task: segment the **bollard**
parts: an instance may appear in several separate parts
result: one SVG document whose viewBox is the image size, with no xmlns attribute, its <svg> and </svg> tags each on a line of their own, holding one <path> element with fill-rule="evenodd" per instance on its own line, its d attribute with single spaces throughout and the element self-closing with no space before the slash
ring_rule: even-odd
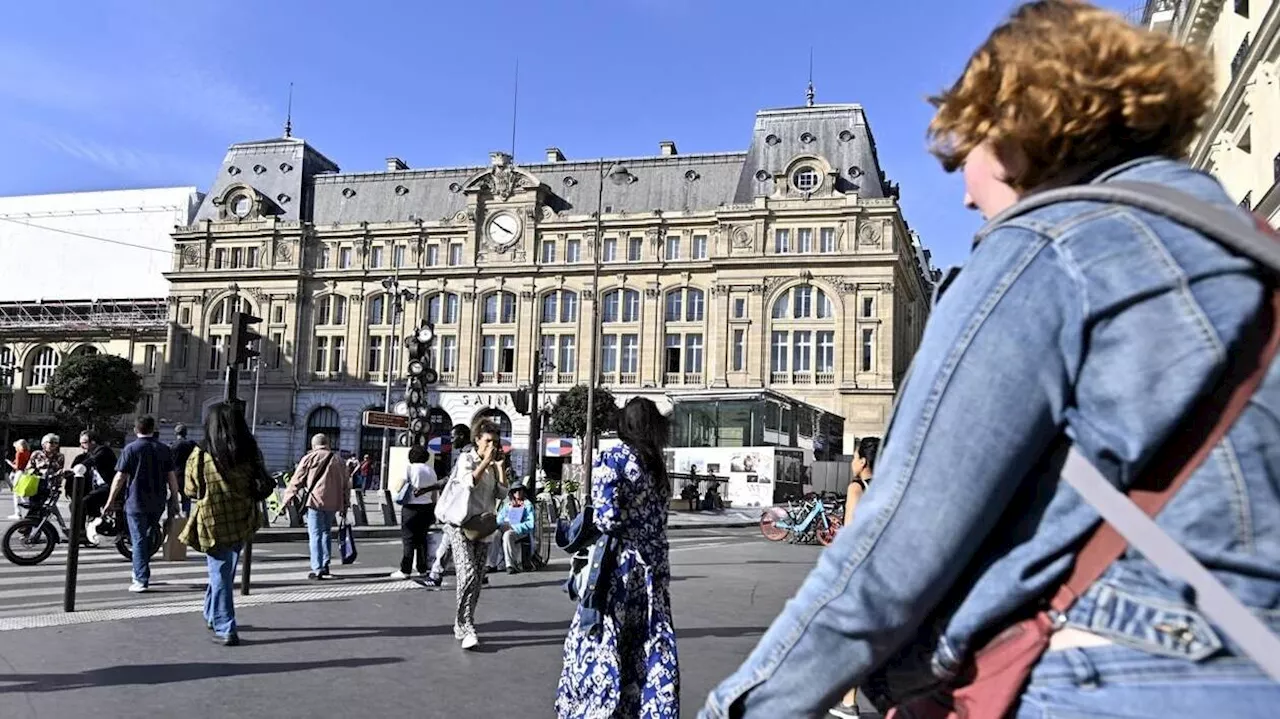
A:
<svg viewBox="0 0 1280 719">
<path fill-rule="evenodd" d="M 353 517 L 353 526 L 368 526 L 368 518 L 364 502 L 363 491 L 353 489 L 351 506 Z"/>
<path fill-rule="evenodd" d="M 384 489 L 382 492 L 382 510 L 384 526 L 398 526 L 395 509 L 394 501 L 389 490 Z"/>
<path fill-rule="evenodd" d="M 84 477 L 73 475 L 71 479 L 71 522 L 64 589 L 64 612 L 75 612 L 76 589 L 78 569 L 78 555 L 83 532 L 84 515 L 83 500 Z"/>
</svg>

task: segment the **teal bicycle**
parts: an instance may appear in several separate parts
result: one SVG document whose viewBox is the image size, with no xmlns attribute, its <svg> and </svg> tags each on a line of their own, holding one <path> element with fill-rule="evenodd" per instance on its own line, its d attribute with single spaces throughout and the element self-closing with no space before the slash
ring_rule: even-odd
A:
<svg viewBox="0 0 1280 719">
<path fill-rule="evenodd" d="M 765 508 L 761 513 L 760 526 L 762 535 L 771 541 L 788 541 L 792 543 L 812 543 L 816 541 L 825 547 L 832 542 L 842 525 L 844 510 L 842 501 L 838 498 L 809 494 L 799 501 L 788 501 L 786 506 L 776 506 Z"/>
</svg>

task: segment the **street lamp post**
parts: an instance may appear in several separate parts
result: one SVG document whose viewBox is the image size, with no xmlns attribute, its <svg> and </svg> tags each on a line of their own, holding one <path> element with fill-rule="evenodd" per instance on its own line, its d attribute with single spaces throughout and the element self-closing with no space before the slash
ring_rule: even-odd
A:
<svg viewBox="0 0 1280 719">
<path fill-rule="evenodd" d="M 404 302 L 417 298 L 417 293 L 408 289 L 401 289 L 398 274 L 381 280 L 381 283 L 391 304 L 392 316 L 388 333 L 386 352 L 386 387 L 384 401 L 384 412 L 391 413 L 391 396 L 397 357 L 396 350 L 399 344 L 395 339 L 396 323 L 400 323 L 401 336 L 403 334 Z M 390 429 L 383 428 L 381 454 L 381 488 L 384 494 L 389 494 L 389 447 Z"/>
<path fill-rule="evenodd" d="M 594 236 L 592 246 L 592 279 L 591 348 L 588 383 L 586 428 L 584 440 L 583 455 L 585 474 L 582 484 L 585 498 L 589 503 L 591 494 L 591 471 L 594 458 L 595 442 L 595 386 L 598 380 L 598 361 L 601 330 L 599 284 L 601 263 L 600 254 L 603 238 L 603 196 L 606 177 L 618 186 L 632 182 L 636 179 L 620 162 L 606 167 L 604 157 L 598 161 L 599 176 Z"/>
</svg>

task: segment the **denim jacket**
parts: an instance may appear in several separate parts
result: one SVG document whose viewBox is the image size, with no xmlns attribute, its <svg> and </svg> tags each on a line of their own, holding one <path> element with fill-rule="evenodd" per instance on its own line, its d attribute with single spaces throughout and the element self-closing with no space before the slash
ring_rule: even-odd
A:
<svg viewBox="0 0 1280 719">
<path fill-rule="evenodd" d="M 1058 475 L 1069 440 L 1119 487 L 1127 487 L 1201 393 L 1214 385 L 1238 336 L 1256 317 L 1266 291 L 1251 262 L 1160 216 L 1123 206 L 1077 201 L 1042 207 L 982 228 L 969 261 L 938 299 L 892 418 L 872 485 L 860 502 L 852 523 L 820 557 L 817 565 L 740 669 L 714 690 L 700 716 L 816 716 L 920 636 L 933 637 L 926 650 L 940 679 L 955 671 L 986 636 L 1044 598 L 1066 574 L 1079 542 L 1099 517 Z M 1249 408 L 1213 453 L 1158 516 L 1158 523 L 1274 628 L 1280 623 L 1280 362 L 1273 365 Z M 1233 651 L 1229 641 L 1192 607 L 1187 586 L 1131 552 L 1114 564 L 1072 608 L 1068 624 L 1146 652 L 1195 660 Z M 1226 207 L 1232 204 L 1215 179 L 1170 159 L 1145 158 L 1114 167 L 1092 181 L 1123 179 L 1161 183 Z"/>
</svg>

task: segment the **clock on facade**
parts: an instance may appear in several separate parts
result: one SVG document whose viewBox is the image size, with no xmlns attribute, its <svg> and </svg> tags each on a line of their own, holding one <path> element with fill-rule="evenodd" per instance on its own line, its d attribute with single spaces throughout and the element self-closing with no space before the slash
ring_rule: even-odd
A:
<svg viewBox="0 0 1280 719">
<path fill-rule="evenodd" d="M 522 222 L 517 216 L 508 212 L 499 212 L 492 217 L 486 225 L 486 235 L 491 244 L 501 250 L 506 250 L 518 242 L 522 231 Z"/>
</svg>

